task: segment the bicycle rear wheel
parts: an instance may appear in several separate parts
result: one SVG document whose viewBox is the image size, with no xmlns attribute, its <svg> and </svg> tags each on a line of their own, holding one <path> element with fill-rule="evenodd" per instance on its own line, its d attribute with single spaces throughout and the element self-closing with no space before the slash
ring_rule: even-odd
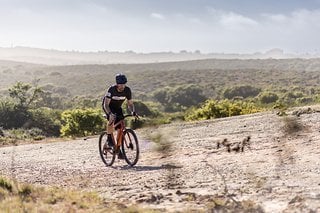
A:
<svg viewBox="0 0 320 213">
<path fill-rule="evenodd" d="M 130 166 L 134 166 L 138 161 L 139 157 L 139 151 L 140 153 L 138 141 L 137 137 L 135 133 L 132 129 L 126 129 L 124 132 L 122 145 L 122 149 L 124 156 L 125 160 Z"/>
<path fill-rule="evenodd" d="M 108 136 L 106 132 L 104 132 L 100 135 L 99 140 L 99 150 L 100 156 L 102 160 L 105 164 L 106 166 L 110 166 L 114 163 L 115 159 L 116 156 L 114 151 L 114 147 L 111 148 L 107 146 L 108 142 L 107 140 Z"/>
</svg>

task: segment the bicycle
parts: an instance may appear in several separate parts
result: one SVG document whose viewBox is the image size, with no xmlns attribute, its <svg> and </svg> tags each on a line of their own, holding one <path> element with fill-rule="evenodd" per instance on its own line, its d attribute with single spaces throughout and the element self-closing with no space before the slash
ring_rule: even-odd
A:
<svg viewBox="0 0 320 213">
<path fill-rule="evenodd" d="M 134 115 L 125 115 L 124 118 L 115 124 L 114 123 L 114 127 L 117 131 L 116 137 L 112 132 L 111 136 L 113 143 L 113 147 L 107 146 L 108 142 L 108 137 L 106 131 L 102 132 L 99 138 L 99 150 L 100 156 L 102 160 L 106 166 L 112 166 L 114 162 L 117 155 L 121 149 L 124 158 L 128 165 L 133 166 L 138 162 L 140 152 L 139 147 L 138 140 L 134 130 L 130 129 L 131 128 L 126 128 L 124 120 L 129 117 Z"/>
</svg>

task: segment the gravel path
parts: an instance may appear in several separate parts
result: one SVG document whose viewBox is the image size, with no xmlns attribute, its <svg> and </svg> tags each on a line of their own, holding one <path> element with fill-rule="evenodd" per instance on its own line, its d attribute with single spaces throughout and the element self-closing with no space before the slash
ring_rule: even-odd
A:
<svg viewBox="0 0 320 213">
<path fill-rule="evenodd" d="M 145 129 L 137 131 L 141 149 L 141 156 L 137 165 L 131 168 L 126 165 L 125 161 L 117 159 L 113 167 L 105 167 L 100 158 L 98 150 L 98 137 L 82 140 L 37 144 L 32 144 L 0 148 L 0 174 L 15 177 L 20 181 L 43 185 L 52 185 L 64 187 L 98 191 L 104 197 L 128 203 L 138 203 L 144 206 L 158 208 L 168 211 L 191 209 L 206 209 L 210 195 L 231 197 L 235 200 L 250 200 L 259 205 L 267 212 L 284 212 L 312 210 L 320 212 L 320 113 L 303 114 L 296 118 L 305 128 L 293 134 L 285 135 L 283 129 L 284 119 L 271 112 L 189 123 L 176 123 L 152 129 Z M 174 135 L 167 140 L 172 142 L 172 150 L 165 153 L 157 152 L 154 148 L 155 144 L 146 139 L 149 132 Z M 250 146 L 244 146 L 244 152 L 227 151 L 227 147 L 223 146 L 218 149 L 216 145 L 226 139 L 231 144 L 230 148 L 237 148 L 237 144 L 248 137 L 250 135 Z"/>
</svg>

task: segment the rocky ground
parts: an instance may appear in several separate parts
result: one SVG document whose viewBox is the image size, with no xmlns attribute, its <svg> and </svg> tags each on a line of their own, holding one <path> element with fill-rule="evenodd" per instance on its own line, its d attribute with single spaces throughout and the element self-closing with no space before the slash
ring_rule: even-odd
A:
<svg viewBox="0 0 320 213">
<path fill-rule="evenodd" d="M 0 174 L 16 178 L 20 181 L 43 185 L 51 185 L 97 191 L 104 197 L 113 200 L 122 202 L 127 205 L 136 204 L 165 211 L 208 210 L 229 205 L 232 202 L 236 208 L 240 208 L 240 204 L 259 212 L 320 212 L 320 112 L 314 107 L 289 112 L 290 116 L 279 116 L 274 112 L 270 112 L 197 122 L 187 123 L 177 123 L 154 128 L 144 129 L 137 131 L 141 149 L 140 159 L 137 165 L 131 168 L 126 165 L 125 161 L 117 159 L 112 167 L 106 167 L 101 160 L 98 151 L 98 137 L 62 142 L 31 144 L 0 148 Z M 151 139 L 156 134 L 161 135 L 163 143 L 170 143 L 166 150 L 159 151 Z"/>
</svg>

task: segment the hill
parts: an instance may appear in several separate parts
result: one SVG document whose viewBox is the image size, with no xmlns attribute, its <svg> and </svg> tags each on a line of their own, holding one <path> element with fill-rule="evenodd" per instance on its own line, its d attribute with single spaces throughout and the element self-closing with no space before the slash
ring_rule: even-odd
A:
<svg viewBox="0 0 320 213">
<path fill-rule="evenodd" d="M 234 59 L 207 59 L 203 60 L 197 60 L 177 62 L 171 62 L 140 64 L 81 65 L 57 66 L 38 65 L 5 61 L 0 61 L 0 90 L 4 95 L 7 88 L 17 81 L 32 82 L 40 78 L 39 84 L 44 87 L 63 96 L 67 95 L 72 98 L 77 95 L 96 98 L 101 97 L 108 86 L 114 83 L 114 74 L 121 72 L 127 74 L 129 81 L 129 85 L 135 90 L 135 97 L 142 98 L 151 92 L 163 87 L 190 84 L 195 84 L 203 88 L 204 92 L 207 97 L 217 97 L 223 89 L 237 85 L 253 85 L 263 88 L 267 88 L 271 86 L 279 88 L 288 88 L 294 86 L 302 87 L 306 89 L 317 88 L 319 84 L 320 59 L 250 59 L 246 60 Z"/>
<path fill-rule="evenodd" d="M 169 62 L 193 60 L 206 59 L 268 59 L 272 58 L 276 59 L 305 58 L 303 59 L 319 58 L 319 55 L 313 55 L 307 54 L 303 55 L 289 54 L 280 49 L 275 48 L 265 52 L 266 53 L 238 54 L 212 53 L 202 53 L 199 51 L 190 52 L 183 50 L 177 53 L 173 52 L 137 53 L 133 51 L 119 52 L 102 51 L 94 52 L 66 51 L 62 51 L 51 49 L 45 49 L 25 47 L 21 47 L 16 47 L 6 48 L 0 47 L 0 60 L 9 60 L 23 62 L 52 65 L 72 65 L 95 64 L 129 64 L 152 63 Z"/>
<path fill-rule="evenodd" d="M 105 167 L 100 158 L 97 144 L 98 138 L 65 142 L 34 144 L 0 148 L 0 152 L 3 157 L 0 163 L 0 173 L 9 176 L 13 176 L 19 181 L 46 186 L 56 186 L 97 192 L 108 201 L 123 202 L 123 208 L 128 205 L 135 204 L 168 212 L 192 210 L 198 211 L 265 212 L 318 212 L 320 208 L 320 185 L 319 178 L 320 138 L 319 127 L 320 119 L 319 106 L 313 106 L 309 108 L 289 110 L 290 117 L 280 117 L 272 112 L 268 112 L 242 116 L 188 123 L 177 123 L 138 131 L 141 149 L 141 159 L 134 168 L 127 167 L 124 161 L 116 160 L 114 167 Z M 150 140 L 150 134 L 162 135 L 163 142 L 171 145 L 163 152 L 153 148 L 157 145 Z M 227 146 L 217 147 L 218 143 L 224 141 L 230 142 L 230 153 Z M 243 153 L 237 146 L 244 140 L 248 141 L 244 147 Z"/>
</svg>

